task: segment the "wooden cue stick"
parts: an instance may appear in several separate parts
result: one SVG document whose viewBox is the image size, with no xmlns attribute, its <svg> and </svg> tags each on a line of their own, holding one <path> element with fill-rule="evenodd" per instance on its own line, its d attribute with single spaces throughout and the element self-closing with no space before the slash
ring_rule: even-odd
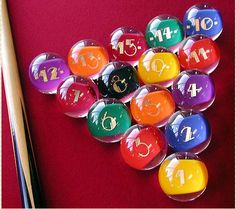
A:
<svg viewBox="0 0 236 209">
<path fill-rule="evenodd" d="M 2 63 L 3 77 L 5 85 L 5 89 L 7 102 L 8 112 L 11 130 L 13 148 L 15 157 L 17 171 L 22 203 L 23 208 L 36 208 L 43 207 L 41 199 L 40 190 L 36 166 L 33 152 L 32 147 L 30 134 L 28 125 L 26 117 L 26 114 L 21 87 L 18 71 L 16 58 L 14 48 L 12 36 L 8 14 L 6 2 L 7 1 L 3 0 L 2 3 L 2 30 L 1 34 L 2 42 Z"/>
</svg>

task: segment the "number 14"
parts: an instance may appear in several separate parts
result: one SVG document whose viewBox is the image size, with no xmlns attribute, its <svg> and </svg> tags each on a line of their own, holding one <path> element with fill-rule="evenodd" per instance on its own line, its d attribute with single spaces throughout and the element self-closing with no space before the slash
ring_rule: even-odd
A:
<svg viewBox="0 0 236 209">
<path fill-rule="evenodd" d="M 172 30 L 171 32 L 170 27 L 167 27 L 163 29 L 163 34 L 162 32 L 159 28 L 159 30 L 157 30 L 156 35 L 158 38 L 160 43 L 161 42 L 163 41 L 163 36 L 167 37 L 165 38 L 167 39 L 171 39 Z"/>
</svg>

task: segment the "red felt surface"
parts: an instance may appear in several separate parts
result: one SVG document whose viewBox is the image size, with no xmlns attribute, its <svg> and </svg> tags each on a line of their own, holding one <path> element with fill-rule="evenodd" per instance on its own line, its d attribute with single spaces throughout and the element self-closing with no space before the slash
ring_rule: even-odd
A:
<svg viewBox="0 0 236 209">
<path fill-rule="evenodd" d="M 215 102 L 205 113 L 211 123 L 213 132 L 211 145 L 199 156 L 207 165 L 209 172 L 209 181 L 208 186 L 204 194 L 194 202 L 182 203 L 176 202 L 168 198 L 161 190 L 157 178 L 157 169 L 146 172 L 140 172 L 128 167 L 123 161 L 121 157 L 118 144 L 109 145 L 98 142 L 89 135 L 85 119 L 72 119 L 60 113 L 56 104 L 55 97 L 40 94 L 31 86 L 28 74 L 28 67 L 32 59 L 41 52 L 50 51 L 58 53 L 66 58 L 68 51 L 73 44 L 82 39 L 89 38 L 97 40 L 104 44 L 108 43 L 110 33 L 119 26 L 133 26 L 144 32 L 147 24 L 152 18 L 160 14 L 169 13 L 181 19 L 188 8 L 192 5 L 204 1 L 188 0 L 163 1 L 151 0 L 119 0 L 115 1 L 105 0 L 101 1 L 91 0 L 85 1 L 69 0 L 33 0 L 29 1 L 23 0 L 8 0 L 10 15 L 21 79 L 28 115 L 43 193 L 47 207 L 182 207 L 234 207 L 234 99 L 234 1 L 208 0 L 207 2 L 221 11 L 224 22 L 224 30 L 217 42 L 221 50 L 221 61 L 218 68 L 212 75 L 215 81 L 217 94 Z M 2 207 L 21 207 L 13 153 L 12 149 L 8 118 L 4 91 L 3 90 L 2 105 Z"/>
</svg>

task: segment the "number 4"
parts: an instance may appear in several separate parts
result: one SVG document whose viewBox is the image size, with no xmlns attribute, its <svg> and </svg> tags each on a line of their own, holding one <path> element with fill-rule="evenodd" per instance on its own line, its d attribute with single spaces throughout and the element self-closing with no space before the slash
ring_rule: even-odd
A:
<svg viewBox="0 0 236 209">
<path fill-rule="evenodd" d="M 202 89 L 202 87 L 198 88 L 197 87 L 196 83 L 192 83 L 194 84 L 190 84 L 188 89 L 187 92 L 189 92 L 191 95 L 191 97 L 196 97 L 197 96 L 197 92 L 198 94 Z"/>
</svg>

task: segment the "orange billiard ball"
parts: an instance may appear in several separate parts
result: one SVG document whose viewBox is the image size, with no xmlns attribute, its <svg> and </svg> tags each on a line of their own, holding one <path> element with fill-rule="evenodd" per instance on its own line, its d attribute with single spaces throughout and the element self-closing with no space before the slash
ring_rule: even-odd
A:
<svg viewBox="0 0 236 209">
<path fill-rule="evenodd" d="M 87 77 L 94 79 L 98 77 L 98 75 L 106 64 L 109 62 L 109 58 L 108 54 L 106 50 L 103 46 L 92 40 L 82 40 L 78 42 L 71 48 L 71 49 L 68 55 L 68 64 L 73 74 L 80 76 Z"/>
<path fill-rule="evenodd" d="M 167 121 L 170 116 L 174 113 L 175 109 L 175 103 L 171 93 L 165 88 L 161 86 L 157 85 L 144 85 L 139 89 L 135 92 L 134 96 L 131 101 L 130 106 L 132 115 L 134 119 L 138 124 L 147 125 L 154 125 L 160 127 L 166 124 Z"/>
</svg>

